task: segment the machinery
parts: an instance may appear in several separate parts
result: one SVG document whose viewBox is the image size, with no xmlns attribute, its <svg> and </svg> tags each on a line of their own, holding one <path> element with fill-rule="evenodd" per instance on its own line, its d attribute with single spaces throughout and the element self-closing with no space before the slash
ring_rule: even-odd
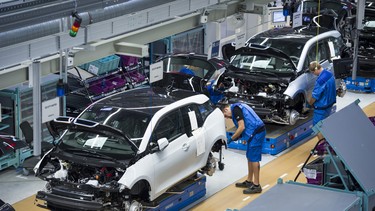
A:
<svg viewBox="0 0 375 211">
<path fill-rule="evenodd" d="M 312 166 L 321 164 L 321 168 L 314 168 L 307 169 L 309 164 L 303 167 L 305 174 L 309 174 L 310 178 L 315 177 L 316 180 L 320 180 L 321 185 L 311 184 L 305 184 L 293 181 L 289 181 L 283 184 L 280 178 L 278 184 L 255 200 L 250 204 L 243 208 L 243 210 L 328 210 L 356 210 L 369 211 L 375 209 L 375 185 L 373 163 L 375 156 L 372 151 L 375 146 L 374 138 L 375 134 L 374 125 L 364 113 L 358 105 L 358 100 L 343 109 L 320 122 L 312 129 L 316 132 L 321 132 L 329 145 L 326 146 L 326 155 L 312 162 Z"/>
</svg>

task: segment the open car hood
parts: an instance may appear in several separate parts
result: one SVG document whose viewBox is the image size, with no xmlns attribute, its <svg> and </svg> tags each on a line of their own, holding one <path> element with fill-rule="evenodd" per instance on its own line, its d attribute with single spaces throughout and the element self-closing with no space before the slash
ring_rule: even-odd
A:
<svg viewBox="0 0 375 211">
<path fill-rule="evenodd" d="M 112 135 L 124 137 L 124 140 L 129 143 L 129 144 L 134 152 L 138 152 L 138 147 L 121 131 L 115 128 L 105 125 L 92 121 L 78 118 L 68 117 L 59 117 L 50 122 L 50 126 L 53 133 L 59 134 L 63 131 L 68 129 L 85 131 L 92 132 L 96 133 L 100 135 Z"/>
</svg>

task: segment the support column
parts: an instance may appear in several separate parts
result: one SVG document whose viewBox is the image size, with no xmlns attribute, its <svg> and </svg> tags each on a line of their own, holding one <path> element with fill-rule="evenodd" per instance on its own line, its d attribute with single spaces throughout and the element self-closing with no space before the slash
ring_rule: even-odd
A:
<svg viewBox="0 0 375 211">
<path fill-rule="evenodd" d="M 32 81 L 33 89 L 33 152 L 34 156 L 39 156 L 41 153 L 41 143 L 42 139 L 41 134 L 41 122 L 42 124 L 41 117 L 41 107 L 42 109 L 41 100 L 41 65 L 40 61 L 33 61 L 32 68 L 32 73 L 33 83 Z"/>
<path fill-rule="evenodd" d="M 64 84 L 67 84 L 68 82 L 67 74 L 69 65 L 68 59 L 69 55 L 69 50 L 67 49 L 65 49 L 64 54 L 61 72 Z M 61 109 L 62 107 L 62 112 L 60 114 L 64 116 L 66 115 L 66 95 L 69 93 L 65 93 L 65 94 L 62 98 L 62 104 Z M 66 89 L 65 91 L 67 91 Z"/>
<path fill-rule="evenodd" d="M 358 31 L 363 29 L 363 25 L 365 9 L 365 0 L 358 0 L 357 4 L 356 13 L 357 14 L 356 21 L 355 33 L 353 55 L 353 64 L 352 79 L 355 80 L 356 80 L 357 70 L 359 68 L 358 63 L 358 57 L 359 37 L 360 32 Z"/>
</svg>

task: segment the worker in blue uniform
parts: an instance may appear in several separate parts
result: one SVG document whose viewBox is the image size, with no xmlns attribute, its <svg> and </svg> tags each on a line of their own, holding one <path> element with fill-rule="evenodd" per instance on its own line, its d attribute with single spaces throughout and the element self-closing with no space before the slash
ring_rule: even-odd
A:
<svg viewBox="0 0 375 211">
<path fill-rule="evenodd" d="M 265 126 L 263 122 L 255 112 L 252 108 L 245 104 L 241 103 L 238 103 L 230 105 L 226 104 L 222 104 L 220 108 L 226 118 L 231 118 L 233 122 L 236 127 L 236 130 L 232 136 L 228 139 L 228 143 L 234 140 L 240 139 L 247 141 L 247 146 L 246 155 L 248 162 L 248 174 L 247 179 L 243 182 L 236 183 L 236 187 L 246 188 L 248 189 L 243 190 L 243 194 L 248 194 L 261 193 L 262 189 L 260 183 L 260 166 L 262 146 L 266 133 Z"/>
<path fill-rule="evenodd" d="M 315 125 L 320 121 L 324 119 L 330 115 L 333 106 L 336 102 L 336 88 L 334 75 L 329 71 L 323 68 L 317 61 L 314 61 L 309 64 L 309 69 L 314 75 L 318 76 L 316 80 L 315 84 L 309 104 L 314 108 L 313 119 L 313 125 Z M 322 135 L 319 132 L 318 136 L 319 140 L 323 139 Z"/>
<path fill-rule="evenodd" d="M 196 69 L 196 67 L 189 65 L 184 65 L 180 70 L 179 72 L 182 73 L 193 76 L 195 76 L 194 69 Z"/>
<path fill-rule="evenodd" d="M 316 80 L 315 84 L 309 104 L 314 108 L 313 124 L 315 124 L 329 116 L 331 112 L 332 107 L 336 102 L 336 88 L 334 75 L 329 71 L 323 68 L 318 62 L 315 61 L 310 63 L 309 70 L 315 75 L 319 77 Z"/>
<path fill-rule="evenodd" d="M 214 85 L 215 79 L 211 79 L 206 85 L 207 90 L 208 92 L 209 98 L 214 105 L 216 105 L 220 100 L 224 98 L 224 86 L 221 82 L 216 88 Z"/>
</svg>

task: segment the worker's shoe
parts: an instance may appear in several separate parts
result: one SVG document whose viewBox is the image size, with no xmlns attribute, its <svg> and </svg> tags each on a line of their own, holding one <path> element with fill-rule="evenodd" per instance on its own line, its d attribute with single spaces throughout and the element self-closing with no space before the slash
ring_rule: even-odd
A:
<svg viewBox="0 0 375 211">
<path fill-rule="evenodd" d="M 236 187 L 245 188 L 251 188 L 249 187 L 253 186 L 253 182 L 250 182 L 246 180 L 243 182 L 239 182 L 235 184 Z"/>
<path fill-rule="evenodd" d="M 244 190 L 243 191 L 244 194 L 250 194 L 261 193 L 262 191 L 261 185 L 256 186 L 256 185 L 253 184 L 252 186 Z"/>
</svg>

